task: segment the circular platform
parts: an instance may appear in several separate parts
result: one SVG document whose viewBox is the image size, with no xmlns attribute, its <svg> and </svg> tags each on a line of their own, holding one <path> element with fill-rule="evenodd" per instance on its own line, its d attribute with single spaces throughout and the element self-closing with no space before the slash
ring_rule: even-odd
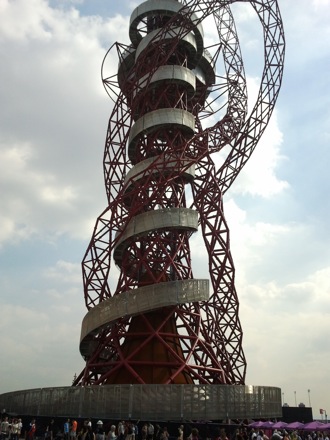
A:
<svg viewBox="0 0 330 440">
<path fill-rule="evenodd" d="M 16 413 L 22 416 L 26 415 L 60 417 L 85 417 L 118 420 L 181 421 L 191 420 L 218 421 L 229 419 L 262 418 L 272 418 L 281 417 L 282 413 L 281 400 L 281 389 L 276 387 L 244 385 L 133 385 L 109 385 L 82 387 L 59 387 L 24 390 L 0 394 L 0 407 L 5 408 L 7 412 Z"/>
</svg>

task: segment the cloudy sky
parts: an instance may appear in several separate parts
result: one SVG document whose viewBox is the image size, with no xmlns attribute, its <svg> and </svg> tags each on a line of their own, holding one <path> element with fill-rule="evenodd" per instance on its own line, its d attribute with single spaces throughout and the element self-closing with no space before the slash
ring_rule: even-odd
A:
<svg viewBox="0 0 330 440">
<path fill-rule="evenodd" d="M 0 351 L 0 393 L 21 389 L 70 385 L 75 374 L 81 371 L 83 364 L 78 348 L 81 321 L 85 313 L 80 265 L 97 216 L 106 206 L 102 169 L 103 148 L 111 102 L 104 91 L 100 78 L 100 68 L 105 52 L 115 41 L 128 42 L 128 17 L 137 3 L 129 0 L 0 0 L 0 112 Z M 241 320 L 244 332 L 244 349 L 248 364 L 247 384 L 280 386 L 285 401 L 291 406 L 302 402 L 309 406 L 309 396 L 317 419 L 320 408 L 330 410 L 329 374 L 330 356 L 330 239 L 328 231 L 329 216 L 330 112 L 329 62 L 330 32 L 330 0 L 280 0 L 287 44 L 285 76 L 278 104 L 264 137 L 247 166 L 226 196 L 225 209 L 231 230 L 232 251 L 236 268 Z M 238 3 L 234 9 L 252 98 L 260 78 L 262 48 L 260 27 L 250 6 Z M 202 256 L 203 248 L 195 236 L 194 247 Z M 211 28 L 205 35 L 211 41 L 213 36 Z"/>
</svg>

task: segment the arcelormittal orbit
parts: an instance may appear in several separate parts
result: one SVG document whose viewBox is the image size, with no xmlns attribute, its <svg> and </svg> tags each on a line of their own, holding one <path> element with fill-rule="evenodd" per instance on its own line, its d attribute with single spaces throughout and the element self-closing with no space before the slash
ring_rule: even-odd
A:
<svg viewBox="0 0 330 440">
<path fill-rule="evenodd" d="M 264 65 L 258 97 L 252 110 L 248 114 L 246 86 L 243 64 L 230 4 L 236 0 L 184 0 L 147 0 L 132 12 L 129 27 L 130 45 L 115 43 L 104 59 L 112 61 L 114 49 L 119 56 L 118 71 L 112 76 L 103 75 L 103 82 L 114 105 L 109 121 L 104 154 L 104 173 L 108 205 L 99 217 L 83 261 L 84 296 L 88 311 L 82 323 L 80 350 L 87 364 L 75 381 L 74 385 L 125 384 L 245 384 L 246 362 L 242 347 L 242 330 L 238 315 L 239 303 L 234 283 L 235 273 L 230 247 L 229 232 L 223 209 L 223 196 L 251 155 L 267 125 L 280 89 L 283 69 L 284 35 L 277 0 L 244 1 L 253 7 L 263 27 L 264 45 Z M 194 279 L 192 267 L 194 254 L 190 239 L 198 229 L 202 235 L 208 256 L 209 279 Z M 214 16 L 219 41 L 211 47 L 205 47 L 202 22 Z"/>
</svg>

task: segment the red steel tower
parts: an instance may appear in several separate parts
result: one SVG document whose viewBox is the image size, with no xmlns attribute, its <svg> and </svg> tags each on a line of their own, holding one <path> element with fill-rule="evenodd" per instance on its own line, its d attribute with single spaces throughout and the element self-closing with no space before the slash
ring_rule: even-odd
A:
<svg viewBox="0 0 330 440">
<path fill-rule="evenodd" d="M 239 303 L 234 283 L 235 270 L 230 250 L 229 231 L 223 208 L 223 196 L 251 155 L 269 121 L 281 84 L 284 55 L 284 34 L 277 0 L 250 1 L 263 26 L 265 59 L 259 94 L 252 111 L 248 114 L 245 74 L 235 26 L 230 6 L 235 0 L 184 0 L 147 0 L 132 12 L 129 27 L 130 45 L 116 43 L 110 48 L 117 51 L 119 62 L 116 74 L 103 77 L 103 83 L 114 104 L 109 121 L 104 154 L 104 173 L 108 205 L 99 217 L 83 261 L 83 274 L 85 301 L 88 311 L 82 323 L 80 350 L 86 362 L 85 368 L 75 380 L 74 385 L 122 384 L 245 384 L 246 362 L 242 347 L 242 330 L 238 315 Z M 193 277 L 192 262 L 194 255 L 190 238 L 197 230 L 201 231 L 208 256 L 209 279 L 197 279 Z M 205 47 L 202 23 L 205 18 L 213 15 L 220 40 L 211 47 Z M 213 155 L 220 152 L 223 162 L 219 165 L 214 164 Z M 102 67 L 113 53 L 109 50 Z M 218 66 L 224 69 L 220 76 Z"/>
</svg>

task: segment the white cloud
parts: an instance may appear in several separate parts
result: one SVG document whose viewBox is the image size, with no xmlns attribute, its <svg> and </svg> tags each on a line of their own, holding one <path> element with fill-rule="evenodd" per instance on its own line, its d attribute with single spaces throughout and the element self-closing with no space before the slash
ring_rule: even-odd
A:
<svg viewBox="0 0 330 440">
<path fill-rule="evenodd" d="M 276 386 L 280 385 L 287 391 L 291 391 L 291 398 L 287 395 L 285 400 L 293 401 L 293 390 L 299 389 L 299 399 L 307 405 L 307 389 L 313 381 L 315 394 L 317 389 L 321 390 L 327 378 L 327 371 L 321 366 L 330 364 L 330 355 L 327 348 L 327 332 L 330 309 L 328 298 L 330 293 L 329 266 L 306 277 L 306 281 L 280 286 L 275 282 L 262 285 L 246 286 L 243 300 L 241 302 L 241 313 L 245 334 L 244 341 L 246 354 L 249 360 L 249 367 L 248 371 L 249 383 L 268 383 Z"/>
<path fill-rule="evenodd" d="M 330 5 L 330 0 L 313 0 L 312 3 L 314 7 L 318 8 L 322 8 L 329 7 Z M 328 12 L 327 10 L 326 12 Z"/>
<path fill-rule="evenodd" d="M 275 110 L 272 118 L 261 140 L 255 150 L 249 161 L 234 184 L 232 189 L 233 193 L 249 194 L 256 195 L 268 198 L 288 188 L 289 186 L 288 182 L 280 179 L 276 176 L 276 171 L 280 166 L 282 161 L 285 159 L 280 150 L 283 135 L 279 129 Z"/>
<path fill-rule="evenodd" d="M 46 1 L 36 0 L 28 3 L 17 0 L 5 4 L 2 11 L 4 25 L 0 31 L 0 52 L 6 66 L 2 73 L 2 83 L 7 85 L 0 92 L 2 105 L 1 126 L 1 179 L 7 189 L 2 199 L 2 222 L 1 242 L 18 241 L 32 236 L 55 235 L 67 233 L 74 237 L 86 238 L 90 232 L 95 218 L 105 205 L 105 192 L 102 180 L 102 154 L 107 125 L 107 116 L 111 103 L 104 92 L 99 75 L 100 66 L 105 50 L 102 46 L 105 39 L 109 45 L 113 42 L 113 36 L 120 37 L 126 35 L 123 18 L 118 15 L 107 21 L 99 17 L 81 17 L 76 9 L 65 11 L 50 8 Z M 84 204 L 90 207 L 90 218 L 81 215 Z"/>
<path fill-rule="evenodd" d="M 52 280 L 57 281 L 57 283 L 75 283 L 80 285 L 81 281 L 81 268 L 80 264 L 60 260 L 56 262 L 56 266 L 47 268 L 44 272 L 43 276 Z"/>
</svg>

